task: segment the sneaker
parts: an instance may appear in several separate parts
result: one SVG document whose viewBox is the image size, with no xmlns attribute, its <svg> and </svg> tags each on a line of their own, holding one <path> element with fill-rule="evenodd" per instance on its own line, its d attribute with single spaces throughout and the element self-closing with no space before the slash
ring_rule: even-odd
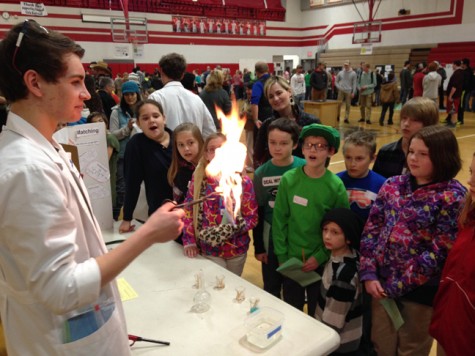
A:
<svg viewBox="0 0 475 356">
<path fill-rule="evenodd" d="M 345 124 L 349 124 L 350 123 L 348 119 L 345 119 L 344 122 Z"/>
<path fill-rule="evenodd" d="M 393 125 L 393 121 L 391 120 L 389 120 L 387 124 L 389 125 Z"/>
<path fill-rule="evenodd" d="M 449 128 L 456 128 L 456 124 L 452 123 L 453 122 L 450 122 L 446 123 L 446 126 Z"/>
<path fill-rule="evenodd" d="M 463 121 L 457 121 L 456 124 L 456 126 L 459 126 L 464 124 Z"/>
<path fill-rule="evenodd" d="M 379 124 L 380 126 L 384 126 L 384 120 L 379 120 Z"/>
<path fill-rule="evenodd" d="M 370 120 L 366 120 L 366 124 L 372 124 L 372 122 Z"/>
<path fill-rule="evenodd" d="M 363 123 L 366 121 L 364 120 L 366 119 L 362 118 L 358 120 L 358 123 Z"/>
</svg>

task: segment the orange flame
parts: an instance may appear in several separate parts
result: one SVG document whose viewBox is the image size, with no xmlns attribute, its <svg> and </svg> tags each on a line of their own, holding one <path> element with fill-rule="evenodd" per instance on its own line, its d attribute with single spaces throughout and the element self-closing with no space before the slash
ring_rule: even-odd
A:
<svg viewBox="0 0 475 356">
<path fill-rule="evenodd" d="M 206 169 L 207 174 L 215 177 L 219 177 L 219 184 L 218 188 L 223 196 L 227 218 L 233 223 L 240 210 L 242 191 L 242 180 L 241 173 L 244 167 L 247 150 L 246 146 L 240 142 L 241 135 L 246 119 L 240 117 L 237 101 L 233 100 L 231 113 L 226 117 L 220 108 L 216 107 L 217 117 L 221 119 L 222 127 L 222 132 L 227 138 L 226 142 L 216 150 L 214 159 L 208 165 Z"/>
</svg>

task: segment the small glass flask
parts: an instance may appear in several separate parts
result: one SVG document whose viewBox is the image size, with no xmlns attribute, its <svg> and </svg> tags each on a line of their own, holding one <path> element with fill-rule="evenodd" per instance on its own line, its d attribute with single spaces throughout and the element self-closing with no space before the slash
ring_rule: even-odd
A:
<svg viewBox="0 0 475 356">
<path fill-rule="evenodd" d="M 211 297 L 210 293 L 206 291 L 203 274 L 204 273 L 200 270 L 196 277 L 198 290 L 195 294 L 193 300 L 194 304 L 191 310 L 196 313 L 203 313 L 209 310 L 210 306 Z"/>
</svg>

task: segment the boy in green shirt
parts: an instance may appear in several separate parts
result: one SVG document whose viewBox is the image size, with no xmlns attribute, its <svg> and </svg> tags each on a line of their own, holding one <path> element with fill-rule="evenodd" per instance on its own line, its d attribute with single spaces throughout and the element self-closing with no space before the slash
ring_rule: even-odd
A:
<svg viewBox="0 0 475 356">
<path fill-rule="evenodd" d="M 323 266 L 329 257 L 329 252 L 324 246 L 320 227 L 321 221 L 326 212 L 334 208 L 349 208 L 348 198 L 344 184 L 338 177 L 327 169 L 330 158 L 337 152 L 340 144 L 340 136 L 338 131 L 332 127 L 318 124 L 311 124 L 302 129 L 300 138 L 303 142 L 302 150 L 307 163 L 304 166 L 290 170 L 283 175 L 280 182 L 273 215 L 273 229 L 272 236 L 274 244 L 274 250 L 280 264 L 286 262 L 289 258 L 294 257 L 302 260 L 303 264 L 302 271 L 307 272 L 316 271 L 321 273 Z M 289 278 L 283 278 L 283 296 L 285 301 L 298 309 L 302 310 L 305 303 L 305 294 L 307 294 L 308 314 L 314 317 L 319 286 L 319 281 L 304 287 Z"/>
<path fill-rule="evenodd" d="M 257 169 L 254 176 L 254 187 L 258 204 L 258 224 L 253 231 L 253 236 L 255 252 L 255 258 L 262 263 L 262 273 L 264 285 L 264 290 L 280 299 L 281 297 L 283 275 L 276 271 L 279 265 L 274 249 L 272 238 L 272 224 L 273 210 L 278 186 L 282 175 L 289 170 L 294 168 L 303 166 L 306 161 L 302 158 L 291 155 L 293 151 L 297 146 L 299 138 L 300 129 L 298 125 L 295 121 L 285 118 L 279 118 L 271 123 L 268 128 L 268 142 L 269 152 L 272 158 Z"/>
</svg>

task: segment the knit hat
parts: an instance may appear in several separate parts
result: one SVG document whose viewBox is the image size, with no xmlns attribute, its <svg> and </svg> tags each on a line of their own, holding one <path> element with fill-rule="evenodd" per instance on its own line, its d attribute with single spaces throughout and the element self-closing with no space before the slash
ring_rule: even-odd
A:
<svg viewBox="0 0 475 356">
<path fill-rule="evenodd" d="M 138 74 L 133 72 L 132 72 L 128 74 L 129 81 L 132 81 L 140 85 L 140 78 Z"/>
<path fill-rule="evenodd" d="M 350 247 L 358 250 L 364 226 L 364 222 L 362 218 L 357 214 L 351 210 L 346 208 L 336 208 L 327 212 L 324 216 L 321 223 L 321 229 L 329 222 L 333 222 L 339 226 L 342 230 L 345 236 L 345 240 L 350 241 Z"/>
<path fill-rule="evenodd" d="M 122 84 L 122 94 L 131 93 L 140 93 L 140 91 L 139 87 L 137 83 L 133 81 L 128 81 Z"/>
<path fill-rule="evenodd" d="M 311 125 L 304 126 L 300 134 L 300 140 L 302 140 L 308 136 L 313 136 L 322 137 L 326 139 L 330 147 L 332 147 L 335 149 L 335 153 L 337 153 L 340 145 L 340 135 L 339 131 L 332 127 L 320 124 L 309 124 Z"/>
</svg>

